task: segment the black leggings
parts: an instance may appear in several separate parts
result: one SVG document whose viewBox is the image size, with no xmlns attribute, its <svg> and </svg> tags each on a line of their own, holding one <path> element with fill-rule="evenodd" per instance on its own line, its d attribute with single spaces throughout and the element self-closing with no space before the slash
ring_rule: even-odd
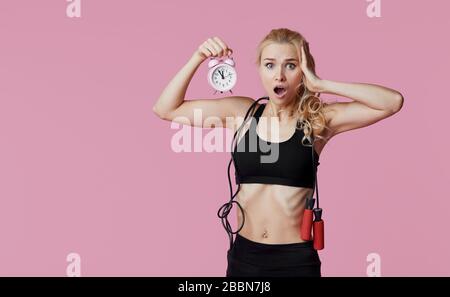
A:
<svg viewBox="0 0 450 297">
<path fill-rule="evenodd" d="M 252 241 L 236 233 L 236 237 L 232 247 L 227 253 L 228 266 L 226 272 L 226 277 L 299 277 L 303 276 L 310 277 L 321 277 L 321 263 L 318 253 L 313 247 L 312 241 L 298 243 L 282 244 L 265 244 Z"/>
</svg>

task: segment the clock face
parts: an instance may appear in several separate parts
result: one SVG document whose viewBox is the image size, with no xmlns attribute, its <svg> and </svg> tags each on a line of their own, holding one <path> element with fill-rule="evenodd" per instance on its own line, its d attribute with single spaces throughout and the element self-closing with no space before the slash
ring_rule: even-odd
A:
<svg viewBox="0 0 450 297">
<path fill-rule="evenodd" d="M 236 83 L 237 79 L 236 71 L 235 70 L 232 66 L 226 65 L 220 65 L 214 69 L 211 75 L 211 81 L 213 86 L 216 90 L 224 92 L 229 90 L 233 88 Z"/>
</svg>

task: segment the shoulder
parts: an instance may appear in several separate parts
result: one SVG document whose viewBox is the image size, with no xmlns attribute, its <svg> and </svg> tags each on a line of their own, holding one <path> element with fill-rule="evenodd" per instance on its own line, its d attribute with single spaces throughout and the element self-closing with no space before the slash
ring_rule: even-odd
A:
<svg viewBox="0 0 450 297">
<path fill-rule="evenodd" d="M 233 107 L 232 105 L 233 113 L 233 118 L 242 121 L 245 117 L 248 111 L 249 112 L 250 110 L 249 116 L 253 116 L 256 111 L 263 105 L 264 105 L 264 102 L 256 102 L 259 100 L 256 100 L 250 97 L 239 97 L 235 96 L 237 97 L 230 97 L 228 98 L 233 98 Z M 253 105 L 254 106 L 251 110 L 251 112 L 250 109 Z"/>
<path fill-rule="evenodd" d="M 252 105 L 256 102 L 256 100 L 250 97 L 238 96 L 234 96 L 236 97 L 230 97 L 233 102 L 233 111 L 234 117 L 244 117 L 247 112 Z M 256 106 L 255 111 L 261 104 L 256 104 Z"/>
<path fill-rule="evenodd" d="M 331 126 L 332 120 L 336 115 L 341 107 L 338 101 L 335 101 L 331 102 L 323 102 L 322 113 L 324 117 L 326 129 L 325 127 L 320 134 L 326 141 L 324 142 L 327 142 L 335 135 L 333 127 Z"/>
<path fill-rule="evenodd" d="M 340 107 L 339 102 L 335 101 L 331 102 L 323 102 L 323 106 L 322 108 L 323 114 L 325 117 L 326 122 L 329 123 L 336 114 L 337 114 Z"/>
<path fill-rule="evenodd" d="M 240 96 L 234 96 L 232 97 L 227 97 L 230 101 L 231 107 L 233 111 L 232 113 L 233 115 L 233 130 L 237 129 L 243 122 L 245 116 L 253 104 L 254 106 L 253 110 L 249 116 L 252 116 L 256 111 L 262 104 L 258 103 L 255 102 L 258 101 L 250 97 Z"/>
</svg>

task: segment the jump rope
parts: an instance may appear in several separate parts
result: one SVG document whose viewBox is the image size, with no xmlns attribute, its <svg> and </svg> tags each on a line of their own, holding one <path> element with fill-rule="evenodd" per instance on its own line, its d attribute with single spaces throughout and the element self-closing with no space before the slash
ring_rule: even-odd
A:
<svg viewBox="0 0 450 297">
<path fill-rule="evenodd" d="M 235 154 L 238 142 L 236 138 L 245 125 L 250 114 L 252 114 L 258 102 L 264 99 L 268 100 L 268 97 L 262 97 L 252 103 L 245 116 L 242 125 L 235 131 L 231 145 L 232 147 L 231 158 L 228 165 L 228 178 L 230 193 L 230 200 L 221 206 L 218 211 L 217 214 L 221 220 L 222 224 L 228 235 L 230 243 L 230 250 L 233 246 L 233 234 L 237 234 L 243 227 L 245 222 L 245 217 L 243 209 L 239 202 L 234 199 L 240 190 L 240 183 L 237 183 L 237 190 L 233 195 L 233 190 L 230 175 L 231 164 L 234 163 L 235 169 L 236 181 L 239 174 L 238 168 L 234 162 L 234 154 Z M 319 250 L 324 249 L 324 222 L 322 218 L 322 210 L 319 206 L 319 197 L 317 175 L 317 167 L 314 168 L 315 161 L 314 154 L 314 148 L 315 136 L 314 139 L 313 144 L 304 146 L 311 146 L 313 168 L 315 179 L 315 184 L 311 197 L 306 197 L 306 204 L 300 229 L 300 236 L 303 240 L 308 241 L 313 240 L 314 249 Z M 233 207 L 234 202 L 239 208 L 242 214 L 242 225 L 234 232 L 228 219 L 228 215 Z M 314 207 L 315 202 L 314 193 L 316 193 L 317 201 L 317 207 Z M 317 162 L 317 166 L 321 163 Z M 313 236 L 311 233 L 312 230 Z"/>
</svg>

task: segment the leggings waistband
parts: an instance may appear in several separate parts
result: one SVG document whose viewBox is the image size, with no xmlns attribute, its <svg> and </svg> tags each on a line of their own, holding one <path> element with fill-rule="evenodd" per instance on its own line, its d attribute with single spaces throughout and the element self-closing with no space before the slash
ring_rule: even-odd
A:
<svg viewBox="0 0 450 297">
<path fill-rule="evenodd" d="M 314 265 L 320 264 L 318 253 L 313 247 L 313 241 L 309 241 L 296 243 L 280 244 L 269 244 L 252 241 L 236 233 L 236 237 L 232 249 L 227 252 L 232 257 L 241 261 L 262 266 L 291 266 Z"/>
</svg>

